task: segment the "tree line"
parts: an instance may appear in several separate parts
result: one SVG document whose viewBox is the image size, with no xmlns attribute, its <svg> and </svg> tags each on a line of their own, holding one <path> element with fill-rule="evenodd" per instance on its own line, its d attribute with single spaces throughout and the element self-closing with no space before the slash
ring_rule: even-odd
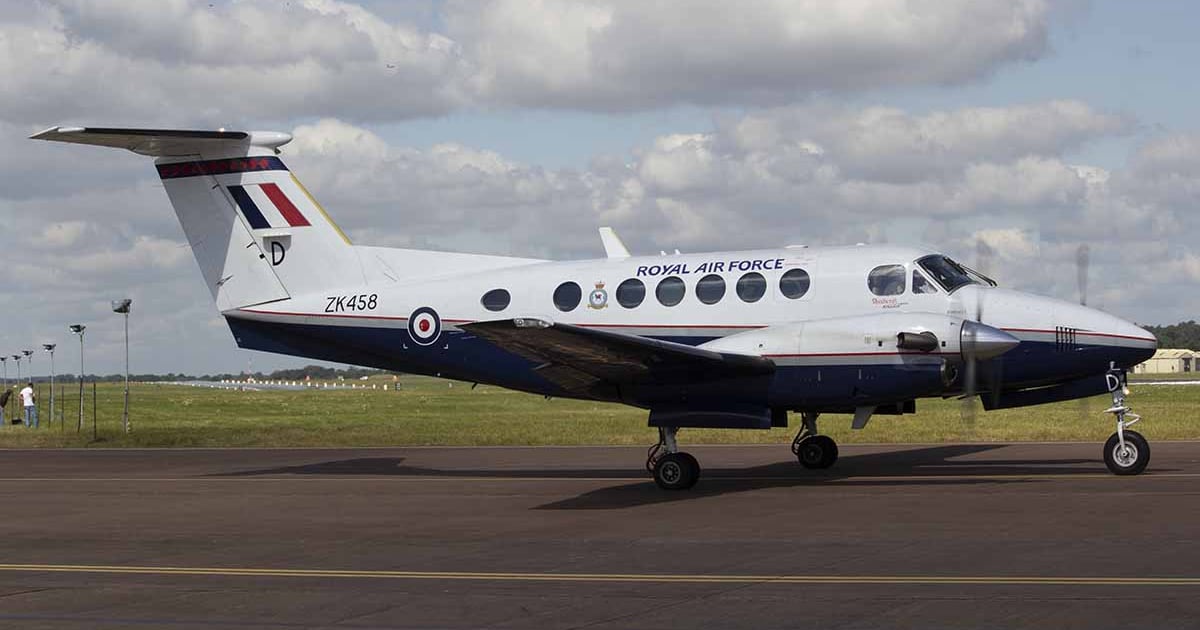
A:
<svg viewBox="0 0 1200 630">
<path fill-rule="evenodd" d="M 1144 328 L 1155 335 L 1158 339 L 1160 348 L 1200 350 L 1200 326 L 1194 319 L 1176 324 L 1161 326 L 1144 326 Z"/>
<path fill-rule="evenodd" d="M 358 379 L 362 377 L 393 373 L 375 369 L 353 367 L 341 369 L 310 365 L 300 368 L 278 370 L 271 372 L 202 374 L 194 375 L 183 373 L 149 374 L 130 374 L 130 380 L 140 382 L 210 381 L 255 379 L 259 381 L 270 380 L 280 380 L 297 381 L 306 379 L 321 380 Z M 99 382 L 124 382 L 125 374 L 85 374 L 85 380 Z M 56 374 L 55 379 L 62 382 L 77 381 L 77 376 L 72 373 Z M 23 376 L 22 380 L 31 380 L 35 382 L 49 382 L 49 375 L 39 374 L 31 378 Z M 15 375 L 11 374 L 9 380 L 15 382 Z"/>
</svg>

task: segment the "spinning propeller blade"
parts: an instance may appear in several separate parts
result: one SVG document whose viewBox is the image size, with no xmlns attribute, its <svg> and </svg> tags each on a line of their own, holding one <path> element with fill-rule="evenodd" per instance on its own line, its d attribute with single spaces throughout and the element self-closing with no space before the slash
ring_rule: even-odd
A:
<svg viewBox="0 0 1200 630">
<path fill-rule="evenodd" d="M 1081 244 L 1076 251 L 1076 256 L 1077 278 L 1079 294 L 1079 301 L 1081 305 L 1087 306 L 1087 290 L 1090 255 L 1090 247 L 1086 244 Z"/>
</svg>

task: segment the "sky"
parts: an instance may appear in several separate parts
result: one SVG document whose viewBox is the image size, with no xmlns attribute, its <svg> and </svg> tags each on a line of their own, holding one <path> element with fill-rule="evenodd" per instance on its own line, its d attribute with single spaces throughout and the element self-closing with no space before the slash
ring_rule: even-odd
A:
<svg viewBox="0 0 1200 630">
<path fill-rule="evenodd" d="M 30 141 L 27 136 L 54 125 L 280 130 L 296 136 L 281 156 L 356 243 L 565 259 L 603 256 L 596 227 L 612 225 L 636 254 L 863 242 L 924 244 L 973 264 L 981 242 L 992 251 L 987 270 L 1004 286 L 1074 300 L 1078 295 L 1075 255 L 1081 243 L 1090 247 L 1088 303 L 1143 324 L 1165 324 L 1198 317 L 1200 277 L 1200 83 L 1194 80 L 1200 4 L 1178 1 L 909 0 L 628 2 L 611 0 L 482 0 L 437 2 L 44 0 L 0 5 L 0 297 L 0 356 L 57 342 L 58 372 L 78 370 L 79 348 L 67 325 L 84 322 L 86 371 L 112 374 L 123 369 L 123 328 L 108 301 L 129 296 L 132 371 L 214 373 L 300 366 L 310 361 L 237 349 L 206 288 L 149 159 L 125 152 Z M 39 351 L 32 370 L 44 375 L 49 363 Z"/>
</svg>

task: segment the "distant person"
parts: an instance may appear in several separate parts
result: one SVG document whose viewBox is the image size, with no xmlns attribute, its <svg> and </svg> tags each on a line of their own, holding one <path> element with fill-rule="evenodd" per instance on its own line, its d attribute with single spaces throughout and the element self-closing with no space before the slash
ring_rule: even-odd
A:
<svg viewBox="0 0 1200 630">
<path fill-rule="evenodd" d="M 36 404 L 36 395 L 33 389 L 33 384 L 31 381 L 19 392 L 24 406 L 24 422 L 26 427 L 38 428 L 39 422 Z"/>
<path fill-rule="evenodd" d="M 0 393 L 0 427 L 4 427 L 5 417 L 5 411 L 9 400 L 11 396 L 12 390 L 6 387 L 4 391 Z"/>
</svg>

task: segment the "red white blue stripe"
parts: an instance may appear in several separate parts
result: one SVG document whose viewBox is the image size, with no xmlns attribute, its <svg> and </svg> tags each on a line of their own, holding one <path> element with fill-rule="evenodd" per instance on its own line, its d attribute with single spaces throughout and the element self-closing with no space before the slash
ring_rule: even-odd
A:
<svg viewBox="0 0 1200 630">
<path fill-rule="evenodd" d="M 262 184 L 228 185 L 228 190 L 252 229 L 266 229 L 285 226 L 304 227 L 312 225 L 275 182 Z"/>
</svg>

